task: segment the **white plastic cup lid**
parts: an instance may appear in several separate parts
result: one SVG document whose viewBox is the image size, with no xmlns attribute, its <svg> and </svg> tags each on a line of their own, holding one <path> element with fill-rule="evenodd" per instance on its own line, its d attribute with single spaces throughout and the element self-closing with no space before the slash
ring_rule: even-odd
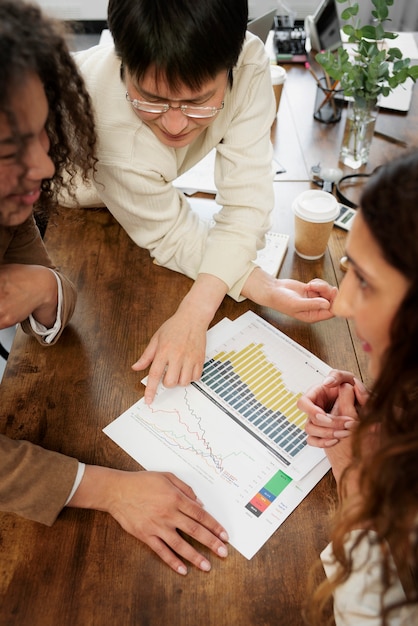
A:
<svg viewBox="0 0 418 626">
<path fill-rule="evenodd" d="M 283 84 L 286 79 L 287 74 L 286 70 L 282 66 L 276 65 L 270 65 L 270 68 L 272 84 Z"/>
<path fill-rule="evenodd" d="M 319 223 L 333 221 L 338 217 L 340 210 L 337 200 L 332 194 L 319 190 L 307 190 L 298 196 L 294 201 L 292 207 L 295 214 L 300 218 L 306 221 Z"/>
</svg>

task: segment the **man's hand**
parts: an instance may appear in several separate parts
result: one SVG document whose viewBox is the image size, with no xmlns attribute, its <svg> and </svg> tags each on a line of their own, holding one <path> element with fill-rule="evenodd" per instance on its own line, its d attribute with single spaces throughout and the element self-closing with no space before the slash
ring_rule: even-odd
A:
<svg viewBox="0 0 418 626">
<path fill-rule="evenodd" d="M 184 386 L 200 378 L 203 368 L 206 343 L 206 334 L 208 326 L 205 320 L 201 320 L 190 311 L 190 316 L 187 310 L 180 309 L 163 324 L 153 336 L 150 342 L 139 360 L 132 366 L 134 370 L 139 371 L 143 370 L 151 364 L 147 380 L 147 384 L 144 396 L 146 404 L 151 404 L 161 380 L 166 387 L 173 387 L 179 384 Z"/>
<path fill-rule="evenodd" d="M 331 307 L 337 293 L 337 288 L 320 279 L 313 279 L 308 283 L 304 283 L 291 279 L 274 279 L 260 268 L 256 268 L 249 276 L 242 290 L 242 295 L 252 300 L 258 304 L 272 308 L 299 320 L 312 323 L 333 318 Z"/>
<path fill-rule="evenodd" d="M 189 292 L 180 304 L 175 314 L 165 322 L 153 336 L 148 346 L 140 358 L 132 367 L 136 371 L 141 371 L 151 365 L 144 397 L 147 405 L 153 401 L 158 385 L 161 380 L 166 387 L 173 387 L 179 384 L 185 386 L 194 380 L 198 380 L 201 376 L 205 357 L 206 339 L 206 332 L 227 290 L 225 283 L 212 275 L 200 274 Z"/>
</svg>

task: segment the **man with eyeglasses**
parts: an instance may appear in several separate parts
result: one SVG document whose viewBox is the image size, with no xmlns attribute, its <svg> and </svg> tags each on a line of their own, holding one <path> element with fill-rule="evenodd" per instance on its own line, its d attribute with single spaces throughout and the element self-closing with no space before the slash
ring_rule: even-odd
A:
<svg viewBox="0 0 418 626">
<path fill-rule="evenodd" d="M 175 312 L 154 335 L 145 351 L 133 367 L 137 372 L 150 366 L 145 400 L 151 403 L 161 378 L 166 386 L 185 385 L 200 377 L 204 361 L 206 331 L 226 293 L 238 300 L 247 298 L 305 321 L 313 322 L 331 318 L 330 306 L 336 290 L 323 281 L 315 280 L 308 284 L 270 277 L 253 262 L 269 227 L 273 202 L 271 128 L 275 112 L 268 57 L 260 40 L 246 32 L 248 8 L 245 0 L 109 0 L 108 21 L 115 45 L 95 47 L 79 54 L 78 61 L 94 104 L 99 143 L 95 198 L 79 193 L 81 206 L 105 205 L 139 246 L 147 248 L 158 264 L 192 277 L 194 284 Z M 185 196 L 173 186 L 173 181 L 207 155 L 214 147 L 216 151 L 215 178 L 220 208 L 213 227 L 202 221 L 191 209 Z"/>
</svg>

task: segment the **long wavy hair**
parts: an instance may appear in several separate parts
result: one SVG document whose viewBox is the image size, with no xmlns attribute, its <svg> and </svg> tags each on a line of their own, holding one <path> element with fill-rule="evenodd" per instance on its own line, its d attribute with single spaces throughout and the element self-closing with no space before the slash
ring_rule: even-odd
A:
<svg viewBox="0 0 418 626">
<path fill-rule="evenodd" d="M 309 623 L 324 625 L 333 591 L 350 576 L 352 569 L 352 555 L 355 545 L 347 555 L 344 546 L 344 538 L 351 529 L 372 528 L 376 533 L 376 540 L 381 552 L 381 581 L 382 595 L 381 622 L 383 626 L 391 623 L 391 610 L 399 606 L 418 603 L 418 348 L 418 151 L 414 151 L 380 168 L 370 179 L 364 190 L 361 200 L 361 214 L 377 242 L 386 261 L 408 279 L 410 286 L 394 318 L 390 333 L 390 344 L 385 354 L 379 376 L 375 382 L 369 399 L 361 411 L 359 427 L 353 435 L 353 462 L 342 477 L 341 490 L 351 470 L 358 470 L 360 474 L 359 488 L 362 495 L 361 506 L 340 505 L 333 526 L 332 539 L 334 556 L 340 567 L 336 580 L 323 582 L 310 597 L 305 613 Z M 390 560 L 393 556 L 407 599 L 402 603 L 383 606 L 384 596 L 390 585 Z M 371 428 L 380 429 L 380 445 L 376 453 L 370 453 L 365 442 Z M 356 542 L 357 546 L 368 530 L 364 530 Z"/>
<path fill-rule="evenodd" d="M 87 183 L 95 169 L 95 154 L 96 138 L 91 101 L 75 64 L 65 42 L 65 33 L 62 24 L 46 17 L 37 6 L 31 5 L 18 0 L 0 0 L 0 112 L 6 116 L 18 147 L 23 150 L 23 140 L 20 136 L 11 105 L 11 99 L 17 86 L 21 85 L 29 74 L 33 73 L 38 75 L 44 87 L 49 106 L 49 113 L 46 125 L 46 129 L 50 142 L 49 155 L 55 166 L 55 173 L 52 178 L 43 181 L 41 196 L 35 208 L 36 212 L 47 216 L 57 204 L 57 195 L 62 187 L 66 187 L 73 198 L 75 176 L 78 172 Z"/>
</svg>

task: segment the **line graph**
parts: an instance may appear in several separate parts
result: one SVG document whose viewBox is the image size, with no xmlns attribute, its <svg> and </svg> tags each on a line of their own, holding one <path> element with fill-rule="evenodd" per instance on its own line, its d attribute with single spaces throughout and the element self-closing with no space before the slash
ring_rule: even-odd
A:
<svg viewBox="0 0 418 626">
<path fill-rule="evenodd" d="M 161 458 L 161 467 L 165 469 L 172 463 L 184 462 L 211 484 L 224 482 L 235 487 L 236 495 L 253 483 L 255 476 L 261 475 L 267 479 L 277 467 L 277 460 L 256 441 L 250 437 L 233 421 L 228 419 L 221 410 L 208 404 L 205 398 L 192 385 L 185 388 L 177 387 L 159 395 L 150 407 L 143 402 L 136 403 L 128 412 L 129 430 L 123 433 L 124 447 L 128 446 L 131 455 L 137 458 L 139 440 L 141 447 L 141 464 L 148 450 L 154 450 L 157 444 L 164 453 Z M 111 437 L 112 423 L 105 430 Z M 150 458 L 150 462 L 155 463 L 155 460 Z"/>
<path fill-rule="evenodd" d="M 252 313 L 246 313 L 235 321 L 224 324 L 208 343 L 207 361 L 202 379 L 197 384 L 167 389 L 160 387 L 153 403 L 148 406 L 142 398 L 104 428 L 104 432 L 143 467 L 153 471 L 171 472 L 190 486 L 204 504 L 205 509 L 227 528 L 231 543 L 249 560 L 330 468 L 322 450 L 304 445 L 298 452 L 297 435 L 303 435 L 303 418 L 295 405 L 302 390 L 321 380 L 329 372 L 329 367 Z M 271 452 L 273 444 L 280 448 L 280 455 Z M 276 429 L 281 438 L 278 445 L 274 440 Z"/>
<path fill-rule="evenodd" d="M 182 454 L 188 454 L 201 460 L 206 466 L 209 471 L 214 471 L 218 476 L 227 471 L 227 466 L 233 464 L 235 459 L 243 462 L 254 461 L 253 455 L 241 448 L 234 449 L 231 441 L 226 442 L 211 433 L 207 421 L 192 405 L 190 389 L 184 387 L 178 395 L 175 406 L 169 407 L 160 407 L 158 402 L 144 410 L 143 406 L 140 412 L 133 417 L 148 428 L 167 446 L 173 450 L 177 450 Z"/>
</svg>

